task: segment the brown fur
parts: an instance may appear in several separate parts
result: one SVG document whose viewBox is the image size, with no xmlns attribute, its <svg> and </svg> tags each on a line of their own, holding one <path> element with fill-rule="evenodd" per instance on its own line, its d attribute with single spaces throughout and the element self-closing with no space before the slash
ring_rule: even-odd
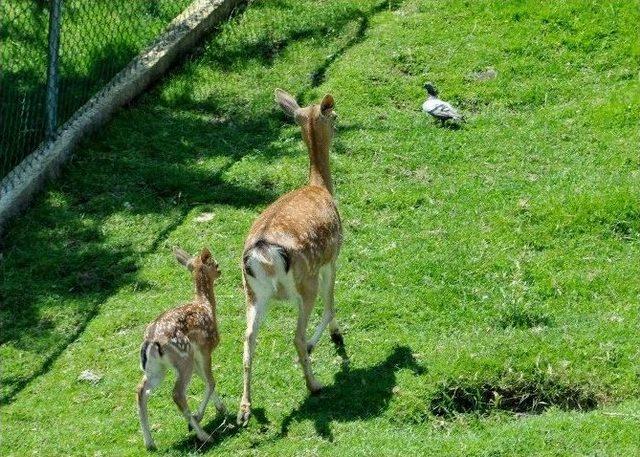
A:
<svg viewBox="0 0 640 457">
<path fill-rule="evenodd" d="M 244 259 L 248 258 L 252 250 L 261 243 L 283 248 L 287 255 L 297 295 L 301 299 L 295 343 L 308 389 L 314 393 L 322 388 L 312 373 L 308 354 L 326 326 L 330 322 L 332 335 L 340 333 L 334 318 L 333 303 L 333 287 L 335 276 L 335 263 L 340 250 L 342 239 L 341 221 L 334 198 L 329 163 L 329 148 L 333 136 L 334 102 L 332 95 L 326 95 L 320 104 L 301 108 L 291 96 L 283 91 L 276 90 L 276 100 L 285 112 L 293 117 L 301 129 L 303 139 L 308 148 L 310 164 L 308 185 L 283 195 L 265 210 L 253 224 L 245 243 Z M 247 328 L 244 364 L 244 393 L 238 417 L 238 423 L 246 423 L 250 413 L 250 386 L 251 368 L 256 336 L 263 305 L 250 284 L 248 276 L 253 276 L 245 261 L 244 268 L 244 284 L 247 301 Z M 317 327 L 312 343 L 307 343 L 306 330 L 319 288 L 319 275 L 322 268 L 326 269 L 328 278 L 322 292 L 326 321 Z M 289 298 L 282 283 L 278 283 L 270 297 L 277 298 Z M 275 266 L 268 262 L 262 262 L 262 269 L 269 276 L 275 276 Z"/>
<path fill-rule="evenodd" d="M 214 395 L 216 406 L 219 410 L 224 408 L 214 391 L 215 383 L 211 370 L 211 354 L 220 341 L 216 317 L 216 303 L 213 286 L 215 281 L 220 275 L 219 267 L 206 247 L 199 256 L 191 258 L 183 251 L 176 249 L 175 254 L 178 261 L 192 271 L 195 287 L 195 297 L 192 302 L 166 311 L 149 324 L 146 330 L 141 350 L 142 367 L 145 372 L 137 390 L 138 406 L 145 444 L 149 448 L 153 448 L 154 444 L 150 434 L 147 411 L 147 398 L 150 391 L 161 381 L 164 374 L 165 364 L 170 366 L 177 372 L 177 379 L 173 393 L 173 399 L 190 426 L 194 428 L 200 439 L 208 439 L 208 435 L 200 428 L 199 424 L 210 396 Z M 185 395 L 194 368 L 207 384 L 207 392 L 197 414 L 193 416 L 189 411 Z M 153 367 L 148 365 L 154 363 Z"/>
</svg>

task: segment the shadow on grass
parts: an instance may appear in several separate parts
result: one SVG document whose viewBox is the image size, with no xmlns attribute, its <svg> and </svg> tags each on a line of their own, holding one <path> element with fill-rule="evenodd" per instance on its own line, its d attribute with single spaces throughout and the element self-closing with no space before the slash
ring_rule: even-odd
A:
<svg viewBox="0 0 640 457">
<path fill-rule="evenodd" d="M 402 4 L 403 0 L 384 0 L 366 10 L 360 8 L 346 9 L 340 14 L 331 16 L 330 21 L 324 22 L 320 21 L 312 26 L 304 26 L 293 29 L 283 36 L 277 36 L 272 32 L 268 30 L 260 37 L 247 43 L 242 43 L 232 47 L 213 50 L 210 58 L 211 62 L 219 68 L 229 71 L 238 70 L 252 61 L 257 61 L 265 67 L 270 67 L 281 53 L 290 45 L 297 42 L 313 38 L 321 40 L 328 36 L 337 37 L 344 33 L 348 26 L 355 22 L 357 26 L 355 31 L 340 48 L 334 52 L 310 73 L 310 87 L 296 94 L 299 102 L 309 102 L 304 96 L 308 90 L 319 86 L 325 81 L 327 69 L 348 50 L 364 40 L 367 31 L 372 17 L 384 11 L 396 11 Z M 280 2 L 275 5 L 284 10 L 290 7 L 285 2 Z M 261 8 L 261 4 L 257 3 L 253 8 L 257 9 Z M 269 7 L 275 6 L 269 3 Z"/>
<path fill-rule="evenodd" d="M 193 206 L 201 203 L 251 207 L 272 201 L 276 196 L 268 189 L 243 187 L 223 180 L 223 173 L 243 154 L 230 145 L 237 143 L 247 144 L 249 151 L 258 148 L 265 154 L 276 156 L 283 153 L 271 144 L 278 131 L 269 118 L 234 120 L 233 124 L 211 125 L 198 118 L 177 118 L 170 110 L 140 109 L 125 114 L 129 119 L 116 120 L 112 129 L 88 145 L 90 152 L 66 168 L 64 177 L 23 216 L 15 220 L 2 241 L 3 245 L 0 321 L 2 325 L 0 345 L 9 344 L 15 349 L 33 354 L 40 367 L 3 367 L 1 404 L 7 404 L 33 379 L 47 372 L 56 359 L 84 330 L 88 323 L 99 311 L 99 305 L 120 288 L 135 281 L 139 258 L 158 249 L 166 238 L 182 221 Z M 148 234 L 139 245 L 128 239 L 114 240 L 105 236 L 104 223 L 114 216 L 123 219 L 123 224 L 151 218 L 157 224 L 139 227 L 138 232 Z M 229 161 L 214 170 L 198 167 L 198 160 L 227 155 Z M 145 141 L 158 131 L 167 132 L 171 138 L 159 144 Z M 218 140 L 222 137 L 230 139 L 223 143 Z"/>
<path fill-rule="evenodd" d="M 535 369 L 527 373 L 514 374 L 509 372 L 497 379 L 485 380 L 457 378 L 443 381 L 431 399 L 430 408 L 431 414 L 452 420 L 459 414 L 487 415 L 496 411 L 505 411 L 518 414 L 540 414 L 553 407 L 566 411 L 572 410 L 585 411 L 594 410 L 598 405 L 600 399 L 606 395 L 592 387 L 569 381 L 559 376 Z"/>
<path fill-rule="evenodd" d="M 309 420 L 313 421 L 317 433 L 324 438 L 332 441 L 333 437 L 330 426 L 331 422 L 346 422 L 360 420 L 366 420 L 380 415 L 386 410 L 393 394 L 393 389 L 396 384 L 396 373 L 402 369 L 410 369 L 416 374 L 421 374 L 426 370 L 417 363 L 409 346 L 396 347 L 386 359 L 375 365 L 366 368 L 350 370 L 348 364 L 343 364 L 341 371 L 335 375 L 333 384 L 325 387 L 319 395 L 307 397 L 300 407 L 292 412 L 283 420 L 280 436 L 286 436 L 292 423 L 296 421 Z"/>
<path fill-rule="evenodd" d="M 393 351 L 386 359 L 375 365 L 366 368 L 350 370 L 348 363 L 343 363 L 341 371 L 336 374 L 332 385 L 324 387 L 319 395 L 307 397 L 299 407 L 283 419 L 280 432 L 269 440 L 278 440 L 287 436 L 291 424 L 295 421 L 309 420 L 313 421 L 318 434 L 329 441 L 334 441 L 330 426 L 331 422 L 345 422 L 370 419 L 381 415 L 387 408 L 396 385 L 396 373 L 402 369 L 410 369 L 416 374 L 423 374 L 425 369 L 418 364 L 409 346 L 395 347 Z M 223 422 L 218 416 L 204 426 L 205 431 L 214 434 L 209 442 L 203 444 L 193 434 L 175 444 L 172 448 L 185 454 L 190 452 L 205 453 L 225 440 L 243 432 L 244 428 L 235 425 L 235 416 L 228 415 Z M 263 408 L 252 409 L 252 418 L 259 424 L 261 433 L 266 432 L 271 424 Z M 343 347 L 337 350 L 344 361 L 348 359 Z"/>
<path fill-rule="evenodd" d="M 348 50 L 354 46 L 362 42 L 370 25 L 370 18 L 375 15 L 386 10 L 393 10 L 398 9 L 402 2 L 398 1 L 394 2 L 388 1 L 383 1 L 372 8 L 368 11 L 364 12 L 359 12 L 349 19 L 358 21 L 358 26 L 353 36 L 349 38 L 345 44 L 327 58 L 311 75 L 311 87 L 319 87 L 326 79 L 326 72 L 330 66 Z M 341 26 L 346 26 L 346 23 Z"/>
<path fill-rule="evenodd" d="M 288 153 L 275 141 L 284 125 L 282 114 L 272 107 L 257 110 L 240 100 L 210 99 L 203 103 L 186 93 L 168 103 L 157 99 L 121 113 L 98 135 L 78 148 L 73 162 L 67 166 L 61 179 L 38 199 L 27 213 L 16 219 L 0 241 L 2 252 L 0 267 L 3 279 L 0 285 L 0 349 L 11 358 L 0 375 L 0 404 L 7 404 L 34 379 L 48 371 L 67 346 L 74 342 L 99 311 L 99 306 L 118 290 L 135 282 L 140 258 L 157 250 L 193 207 L 199 204 L 221 204 L 252 208 L 272 201 L 277 197 L 267 185 L 246 187 L 224 179 L 227 170 L 248 152 L 258 151 L 269 160 Z M 360 21 L 358 32 L 340 50 L 318 66 L 311 88 L 323 78 L 327 68 L 349 47 L 363 39 L 370 16 L 389 8 L 389 2 L 385 0 L 368 12 L 353 11 L 338 19 L 336 28 L 292 30 L 280 46 L 318 34 L 339 34 L 342 27 L 355 19 Z M 223 47 L 223 54 L 234 61 L 255 59 L 245 46 L 238 55 Z M 110 236 L 107 227 L 115 217 L 130 236 Z M 116 60 L 123 52 L 116 45 L 105 53 L 104 60 Z M 221 158 L 224 163 L 212 169 L 204 163 L 213 158 Z M 133 231 L 126 228 L 127 224 L 139 224 Z M 266 67 L 275 55 L 262 62 Z"/>
<path fill-rule="evenodd" d="M 244 427 L 240 427 L 235 424 L 235 415 L 227 415 L 221 422 L 220 415 L 209 421 L 203 428 L 206 432 L 212 435 L 210 440 L 205 443 L 201 442 L 193 433 L 173 445 L 172 449 L 179 451 L 184 455 L 191 453 L 205 453 L 214 448 L 226 439 L 233 437 L 244 431 Z M 263 430 L 271 423 L 266 416 L 263 408 L 257 408 L 252 410 L 252 416 L 260 425 Z"/>
</svg>

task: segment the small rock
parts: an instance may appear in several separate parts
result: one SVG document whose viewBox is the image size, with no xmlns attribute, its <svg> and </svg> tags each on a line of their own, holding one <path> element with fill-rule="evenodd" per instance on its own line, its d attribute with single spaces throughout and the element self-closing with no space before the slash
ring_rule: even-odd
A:
<svg viewBox="0 0 640 457">
<path fill-rule="evenodd" d="M 608 320 L 612 322 L 620 323 L 624 321 L 624 318 L 618 314 L 614 312 L 609 315 Z"/>
<path fill-rule="evenodd" d="M 81 381 L 85 381 L 95 385 L 96 384 L 102 379 L 102 376 L 93 372 L 90 370 L 85 370 L 78 376 L 78 380 Z"/>
<path fill-rule="evenodd" d="M 492 68 L 488 68 L 487 70 L 475 72 L 471 74 L 471 78 L 477 81 L 485 81 L 492 80 L 496 78 L 498 74 L 496 70 Z"/>
<path fill-rule="evenodd" d="M 202 214 L 196 217 L 195 220 L 197 222 L 205 222 L 210 221 L 214 218 L 214 214 L 212 213 L 202 213 Z"/>
</svg>

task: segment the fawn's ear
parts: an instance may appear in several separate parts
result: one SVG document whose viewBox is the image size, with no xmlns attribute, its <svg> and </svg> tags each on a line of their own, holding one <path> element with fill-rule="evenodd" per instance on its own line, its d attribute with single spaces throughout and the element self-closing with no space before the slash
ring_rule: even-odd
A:
<svg viewBox="0 0 640 457">
<path fill-rule="evenodd" d="M 208 263 L 211 258 L 211 253 L 207 247 L 203 248 L 200 254 L 200 258 L 203 264 L 204 263 Z"/>
<path fill-rule="evenodd" d="M 173 251 L 176 259 L 179 263 L 186 267 L 190 271 L 192 271 L 194 267 L 193 264 L 193 258 L 186 252 L 178 247 L 174 247 Z"/>
<path fill-rule="evenodd" d="M 335 103 L 333 96 L 330 94 L 326 94 L 323 98 L 320 105 L 322 114 L 326 116 L 326 115 L 330 114 L 333 109 L 334 109 Z"/>
<path fill-rule="evenodd" d="M 300 107 L 293 96 L 284 91 L 280 89 L 275 89 L 275 99 L 285 114 L 295 119 L 295 113 Z"/>
</svg>

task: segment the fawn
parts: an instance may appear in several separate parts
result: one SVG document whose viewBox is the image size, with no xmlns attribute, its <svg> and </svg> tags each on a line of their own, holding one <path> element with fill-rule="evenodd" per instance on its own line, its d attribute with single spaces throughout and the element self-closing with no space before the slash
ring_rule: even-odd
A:
<svg viewBox="0 0 640 457">
<path fill-rule="evenodd" d="M 144 374 L 137 390 L 138 409 L 145 447 L 149 449 L 155 448 L 149 425 L 147 403 L 149 394 L 163 379 L 168 368 L 173 368 L 177 376 L 173 391 L 173 400 L 187 421 L 190 429 L 194 429 L 199 439 L 205 441 L 211 438 L 200 426 L 208 401 L 212 396 L 217 410 L 221 413 L 225 411 L 225 406 L 215 391 L 215 383 L 211 369 L 211 354 L 220 341 L 216 317 L 216 303 L 214 293 L 214 282 L 221 274 L 218 265 L 208 249 L 204 248 L 198 256 L 192 257 L 182 250 L 175 247 L 174 252 L 176 260 L 192 272 L 195 285 L 195 298 L 191 303 L 166 311 L 148 325 L 140 351 L 141 366 Z M 206 393 L 195 415 L 190 413 L 186 396 L 186 390 L 191 379 L 194 368 L 206 383 Z"/>
<path fill-rule="evenodd" d="M 318 392 L 322 387 L 313 374 L 310 363 L 309 354 L 320 338 L 325 328 L 329 325 L 332 340 L 337 347 L 343 349 L 344 342 L 335 318 L 334 303 L 334 289 L 336 262 L 342 239 L 341 223 L 334 197 L 329 165 L 329 148 L 334 129 L 334 99 L 328 93 L 320 103 L 301 108 L 293 97 L 277 88 L 275 97 L 282 110 L 300 126 L 309 154 L 310 164 L 308 185 L 284 195 L 268 207 L 253 224 L 246 240 L 243 255 L 243 280 L 247 306 L 246 313 L 247 325 L 244 347 L 244 391 L 237 419 L 238 424 L 246 424 L 250 416 L 251 392 L 251 369 L 258 329 L 270 298 L 284 299 L 296 302 L 299 308 L 294 342 L 302 368 L 307 388 L 312 393 Z M 323 317 L 310 340 L 306 339 L 306 329 L 319 290 L 324 304 Z"/>
</svg>

